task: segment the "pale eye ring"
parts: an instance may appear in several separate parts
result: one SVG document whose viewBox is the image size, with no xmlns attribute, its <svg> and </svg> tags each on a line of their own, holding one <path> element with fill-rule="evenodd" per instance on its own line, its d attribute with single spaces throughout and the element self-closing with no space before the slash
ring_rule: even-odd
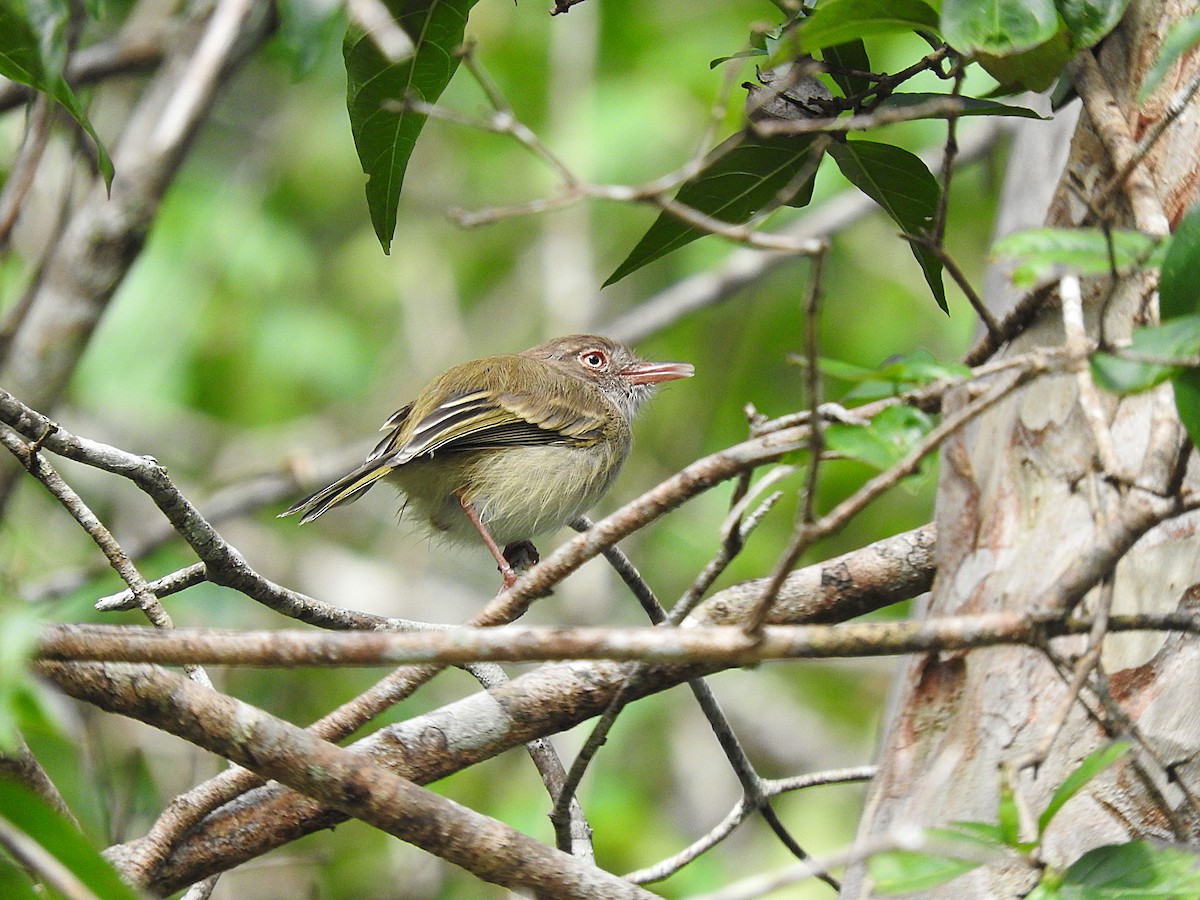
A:
<svg viewBox="0 0 1200 900">
<path fill-rule="evenodd" d="M 588 368 L 598 370 L 605 368 L 608 363 L 608 356 L 604 351 L 592 348 L 584 351 L 579 354 L 578 358 L 581 364 Z"/>
</svg>

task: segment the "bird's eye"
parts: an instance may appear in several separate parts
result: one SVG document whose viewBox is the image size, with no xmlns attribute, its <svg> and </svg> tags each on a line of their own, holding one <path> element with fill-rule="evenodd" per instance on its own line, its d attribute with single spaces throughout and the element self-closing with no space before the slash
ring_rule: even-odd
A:
<svg viewBox="0 0 1200 900">
<path fill-rule="evenodd" d="M 589 349 L 579 354 L 578 359 L 586 367 L 597 370 L 602 369 L 608 364 L 608 355 L 599 349 Z"/>
</svg>

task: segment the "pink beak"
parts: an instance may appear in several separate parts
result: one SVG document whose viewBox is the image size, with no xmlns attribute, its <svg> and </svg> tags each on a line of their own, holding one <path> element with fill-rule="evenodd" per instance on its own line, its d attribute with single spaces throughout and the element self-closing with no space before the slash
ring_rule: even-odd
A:
<svg viewBox="0 0 1200 900">
<path fill-rule="evenodd" d="M 620 375 L 635 384 L 652 384 L 690 377 L 694 375 L 694 368 L 691 364 L 674 362 L 641 362 L 622 370 Z"/>
</svg>

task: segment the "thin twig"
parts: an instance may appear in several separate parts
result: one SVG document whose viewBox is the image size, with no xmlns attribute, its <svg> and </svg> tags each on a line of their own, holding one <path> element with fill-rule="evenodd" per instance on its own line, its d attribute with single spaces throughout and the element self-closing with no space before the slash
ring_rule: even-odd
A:
<svg viewBox="0 0 1200 900">
<path fill-rule="evenodd" d="M 205 563 L 199 562 L 148 583 L 147 588 L 160 598 L 165 597 L 207 582 Z M 96 600 L 94 607 L 101 612 L 121 611 L 137 607 L 137 599 L 131 589 Z"/>
<path fill-rule="evenodd" d="M 733 499 L 733 507 L 725 522 L 720 553 L 705 568 L 668 616 L 649 588 L 621 553 L 616 562 L 622 575 L 642 601 L 652 623 L 678 625 L 742 548 L 746 538 L 778 498 L 778 493 L 769 496 L 752 515 L 743 521 L 742 516 L 747 505 L 756 496 L 746 488 L 747 475 L 738 480 Z M 806 858 L 807 854 L 791 835 L 770 806 L 761 788 L 762 779 L 754 769 L 708 684 L 700 678 L 689 681 L 689 685 L 741 784 L 744 794 L 784 845 L 799 858 Z M 551 819 L 558 831 L 564 829 L 569 803 L 574 804 L 579 785 L 587 769 L 627 702 L 627 697 L 637 689 L 644 668 L 638 667 L 630 671 L 623 685 L 596 724 L 573 763 L 551 812 Z M 788 471 L 782 467 L 771 474 L 777 478 Z M 832 887 L 839 889 L 836 880 L 825 878 Z M 582 519 L 573 525 L 578 528 L 588 520 Z"/>
<path fill-rule="evenodd" d="M 624 313 L 602 329 L 603 333 L 630 343 L 662 330 L 693 312 L 723 302 L 740 290 L 758 281 L 779 267 L 798 258 L 795 254 L 742 247 L 734 252 L 719 266 L 678 281 Z M 848 189 L 825 203 L 805 210 L 801 218 L 779 229 L 780 233 L 791 237 L 819 240 L 839 231 L 860 218 L 877 211 L 878 207 L 869 197 L 856 189 Z M 1003 130 L 996 120 L 990 120 L 967 131 L 955 163 L 961 165 L 979 161 L 994 147 Z M 921 155 L 931 169 L 937 171 L 941 160 L 926 152 Z"/>
<path fill-rule="evenodd" d="M 908 107 L 877 109 L 871 112 L 833 119 L 825 118 L 805 120 L 799 119 L 786 120 L 774 119 L 754 123 L 754 130 L 763 136 L 817 134 L 844 134 L 856 131 L 874 130 L 892 124 L 961 114 L 962 104 L 959 99 L 948 96 L 934 98 Z"/>
<path fill-rule="evenodd" d="M 998 345 L 1002 329 L 986 304 L 974 288 L 957 262 L 944 246 L 936 242 L 929 236 L 904 233 L 900 236 L 913 245 L 926 250 L 935 256 L 960 289 L 984 325 L 989 338 Z"/>
<path fill-rule="evenodd" d="M 749 535 L 783 495 L 777 490 L 768 495 L 755 510 L 747 514 L 748 505 L 755 501 L 759 495 L 779 481 L 793 474 L 794 470 L 791 466 L 777 466 L 741 497 L 737 498 L 721 528 L 721 541 L 718 553 L 708 561 L 672 608 L 666 621 L 678 627 L 704 598 L 716 580 L 742 550 Z"/>
<path fill-rule="evenodd" d="M 663 620 L 664 615 L 663 610 L 653 591 L 632 562 L 619 546 L 614 545 L 603 549 L 603 556 L 633 594 L 652 623 L 657 624 Z M 588 516 L 580 516 L 568 525 L 576 532 L 585 533 L 595 524 Z"/>
<path fill-rule="evenodd" d="M 757 225 L 765 216 L 788 201 L 792 192 L 812 174 L 803 170 L 781 193 L 790 196 L 779 198 L 758 213 L 751 223 L 736 226 L 687 206 L 667 195 L 740 145 L 738 136 L 721 144 L 715 151 L 694 157 L 673 173 L 640 186 L 604 185 L 589 182 L 572 172 L 515 114 L 475 61 L 469 47 L 463 57 L 495 109 L 492 115 L 481 120 L 410 96 L 386 105 L 392 112 L 410 112 L 477 129 L 511 136 L 555 171 L 561 183 L 559 194 L 513 206 L 488 208 L 471 212 L 451 210 L 451 217 L 463 227 L 476 227 L 510 217 L 536 214 L 570 205 L 586 198 L 619 202 L 650 202 L 691 226 L 755 248 L 808 255 L 818 252 L 818 246 L 759 231 Z M 962 107 L 959 98 L 947 96 L 906 109 L 886 109 L 839 119 L 752 121 L 750 127 L 755 133 L 766 135 L 781 133 L 834 133 L 875 128 L 888 124 L 925 118 L 934 115 L 956 116 Z M 813 167 L 814 171 L 824 146 L 813 143 Z"/>
<path fill-rule="evenodd" d="M 219 879 L 219 875 L 213 875 L 189 887 L 180 900 L 208 900 L 211 896 Z"/>
<path fill-rule="evenodd" d="M 1093 625 L 1089 632 L 1087 648 L 1074 662 L 1066 693 L 1058 710 L 1048 721 L 1042 737 L 1028 754 L 1013 763 L 1013 769 L 1017 771 L 1028 768 L 1037 768 L 1044 763 L 1055 741 L 1062 732 L 1067 719 L 1088 679 L 1099 664 L 1104 638 L 1107 633 L 1113 598 L 1113 583 L 1111 578 L 1104 582 Z M 1061 672 L 1064 666 L 1057 666 Z M 1053 662 L 1059 663 L 1052 655 Z M 1051 653 L 1049 646 L 1045 652 Z"/>
<path fill-rule="evenodd" d="M 755 811 L 744 795 L 725 818 L 701 838 L 685 849 L 653 866 L 628 873 L 624 877 L 633 883 L 646 884 L 665 879 L 693 861 L 726 838 Z M 764 779 L 761 784 L 764 795 L 770 797 L 786 792 L 821 785 L 852 783 L 870 780 L 877 772 L 877 766 L 863 766 L 855 768 L 814 773 L 776 780 Z"/>
<path fill-rule="evenodd" d="M 693 900 L 754 900 L 834 869 L 851 867 L 879 854 L 896 850 L 904 850 L 927 858 L 961 860 L 979 865 L 999 863 L 1032 867 L 1033 863 L 1028 857 L 1011 848 L 948 839 L 939 835 L 935 829 L 925 829 L 914 826 L 897 826 L 891 832 L 880 837 L 857 841 L 849 848 L 819 859 L 799 862 L 775 872 L 755 875 L 708 894 L 696 896 Z"/>
<path fill-rule="evenodd" d="M 38 882 L 43 882 L 56 893 L 70 900 L 97 900 L 97 895 L 91 891 L 51 848 L 45 847 L 26 831 L 18 827 L 5 818 L 0 818 L 0 846 Z"/>
<path fill-rule="evenodd" d="M 1075 378 L 1079 404 L 1093 436 L 1100 465 L 1106 474 L 1114 478 L 1123 478 L 1123 471 L 1117 459 L 1112 435 L 1097 388 L 1091 374 L 1089 358 L 1092 347 L 1086 331 L 1081 286 L 1078 276 L 1068 275 L 1059 281 L 1062 320 L 1064 329 L 1064 345 L 1070 369 Z"/>
<path fill-rule="evenodd" d="M 960 118 L 957 112 L 947 115 L 947 136 L 944 146 L 942 163 L 939 175 L 939 189 L 937 210 L 929 232 L 935 246 L 944 246 L 945 231 L 948 218 L 949 195 L 955 160 L 959 150 L 957 135 L 957 126 Z M 953 87 L 950 97 L 959 98 L 961 94 L 966 68 L 960 63 L 953 67 Z"/>
<path fill-rule="evenodd" d="M 871 501 L 917 469 L 924 458 L 935 450 L 950 436 L 1033 378 L 1047 370 L 1047 361 L 1038 363 L 1031 359 L 1028 367 L 1016 370 L 1006 379 L 941 422 L 902 460 L 870 481 L 815 523 L 800 523 L 787 548 L 778 561 L 766 588 L 744 623 L 745 632 L 752 635 L 758 632 L 764 624 L 777 590 L 800 557 L 816 539 L 830 535 L 839 529 Z"/>
<path fill-rule="evenodd" d="M 805 860 L 811 857 L 790 834 L 770 804 L 768 795 L 764 789 L 764 779 L 758 774 L 720 707 L 708 683 L 702 679 L 694 679 L 689 682 L 689 686 L 710 723 L 721 747 L 732 767 L 743 790 L 743 796 L 747 805 L 758 812 L 784 846 L 798 859 Z M 840 881 L 823 871 L 816 876 L 836 891 L 840 891 Z"/>
<path fill-rule="evenodd" d="M 155 29 L 152 24 L 139 19 L 137 26 L 111 40 L 82 48 L 71 54 L 67 62 L 64 74 L 67 81 L 72 87 L 87 86 L 113 76 L 151 69 L 163 60 L 163 34 L 161 28 Z M 37 94 L 31 87 L 14 82 L 0 83 L 0 112 L 7 111 L 27 102 Z"/>
<path fill-rule="evenodd" d="M 519 120 L 499 89 L 479 63 L 473 44 L 468 43 L 459 49 L 459 54 L 466 68 L 484 92 L 496 113 L 492 118 L 495 130 L 513 137 L 556 172 L 564 185 L 569 188 L 577 184 L 578 180 L 570 168 L 539 139 L 535 132 Z"/>
<path fill-rule="evenodd" d="M 192 548 L 206 566 L 206 577 L 210 582 L 232 588 L 282 614 L 320 627 L 344 629 L 407 628 L 412 624 L 405 621 L 346 609 L 319 601 L 271 582 L 251 568 L 239 552 L 223 538 L 176 487 L 163 466 L 151 457 L 140 457 L 114 447 L 75 436 L 0 389 L 0 421 L 33 440 L 44 437 L 46 449 L 62 456 L 126 478 L 151 498 L 178 533 Z M 55 430 L 46 436 L 52 425 Z"/>
<path fill-rule="evenodd" d="M 115 571 L 129 587 L 139 607 L 156 628 L 165 629 L 175 628 L 171 618 L 111 533 L 78 495 L 42 457 L 37 448 L 59 429 L 49 422 L 38 440 L 33 444 L 27 444 L 14 430 L 0 425 L 0 441 L 49 492 L 77 522 L 95 543 Z M 210 688 L 212 683 L 204 669 L 194 664 L 186 664 L 188 677 Z"/>
<path fill-rule="evenodd" d="M 810 285 L 804 315 L 805 373 L 810 432 L 808 447 L 809 457 L 802 502 L 801 521 L 811 523 L 815 518 L 815 507 L 819 471 L 824 444 L 822 418 L 818 413 L 823 399 L 820 366 L 820 304 L 824 264 L 828 249 L 827 244 L 821 252 L 812 257 L 810 269 Z"/>
</svg>

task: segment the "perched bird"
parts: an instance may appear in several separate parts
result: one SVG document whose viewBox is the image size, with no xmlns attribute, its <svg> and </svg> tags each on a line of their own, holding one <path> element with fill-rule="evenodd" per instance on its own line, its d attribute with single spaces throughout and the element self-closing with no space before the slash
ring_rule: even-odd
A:
<svg viewBox="0 0 1200 900">
<path fill-rule="evenodd" d="M 356 499 L 384 477 L 407 495 L 405 508 L 451 539 L 469 539 L 476 531 L 497 561 L 507 588 L 517 581 L 511 561 L 523 552 L 537 560 L 530 538 L 573 521 L 593 505 L 612 485 L 631 447 L 631 420 L 659 383 L 692 376 L 693 366 L 683 363 L 654 363 L 641 360 L 625 345 L 595 334 L 560 337 L 516 354 L 488 357 L 453 366 L 420 391 L 415 400 L 392 415 L 380 429 L 389 432 L 360 467 L 290 507 L 281 516 L 302 513 L 301 524 L 311 521 L 330 508 Z"/>
</svg>

